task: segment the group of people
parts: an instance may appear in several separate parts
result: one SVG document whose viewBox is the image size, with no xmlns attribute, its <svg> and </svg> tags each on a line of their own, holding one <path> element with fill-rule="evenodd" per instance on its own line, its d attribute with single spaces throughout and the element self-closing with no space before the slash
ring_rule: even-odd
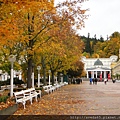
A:
<svg viewBox="0 0 120 120">
<path fill-rule="evenodd" d="M 73 78 L 71 81 L 72 84 L 81 84 L 82 83 L 82 79 L 80 78 Z"/>
<path fill-rule="evenodd" d="M 98 80 L 97 78 L 90 78 L 90 86 L 93 82 L 93 84 L 97 84 Z M 105 85 L 107 83 L 108 79 L 106 77 L 104 80 Z"/>
<path fill-rule="evenodd" d="M 93 82 L 93 84 L 97 84 L 98 80 L 97 78 L 90 78 L 90 86 Z"/>
</svg>

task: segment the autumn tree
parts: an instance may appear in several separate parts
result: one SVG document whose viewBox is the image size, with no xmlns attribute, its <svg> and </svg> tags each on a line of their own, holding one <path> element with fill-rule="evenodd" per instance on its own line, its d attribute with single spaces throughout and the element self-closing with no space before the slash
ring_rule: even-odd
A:
<svg viewBox="0 0 120 120">
<path fill-rule="evenodd" d="M 80 39 L 80 37 L 76 35 L 74 31 L 72 30 L 69 22 L 67 20 L 66 22 L 64 20 L 64 22 L 60 24 L 60 26 L 58 26 L 58 28 L 52 29 L 52 34 L 54 37 L 49 41 L 41 46 L 42 51 L 39 51 L 40 50 L 39 48 L 38 53 L 40 54 L 40 56 L 42 60 L 44 55 L 44 60 L 45 61 L 41 60 L 42 69 L 45 65 L 49 66 L 44 68 L 47 68 L 47 72 L 50 68 L 52 76 L 52 84 L 54 84 L 54 76 L 56 72 L 63 72 L 68 70 L 69 69 L 74 67 L 73 63 L 75 63 L 77 59 L 78 60 L 79 60 L 82 52 L 83 47 L 84 49 L 84 45 L 83 43 Z M 65 24 L 63 23 L 65 22 L 67 24 Z M 59 32 L 58 30 L 59 29 Z M 43 48 L 45 49 L 42 49 Z"/>
<path fill-rule="evenodd" d="M 26 62 L 28 63 L 28 72 L 27 76 L 28 76 L 27 84 L 28 86 L 26 87 L 31 87 L 31 79 L 32 69 L 34 54 L 35 50 L 34 49 L 35 43 L 37 43 L 38 42 L 37 37 L 44 33 L 46 33 L 48 28 L 46 27 L 49 26 L 51 24 L 51 20 L 47 18 L 49 13 L 46 13 L 50 10 L 53 9 L 53 3 L 51 3 L 47 1 L 40 1 L 36 0 L 32 1 L 16 1 L 18 0 L 9 1 L 5 0 L 7 1 L 3 1 L 1 8 L 1 12 L 2 18 L 1 16 L 2 22 L 1 27 L 3 27 L 1 32 L 2 40 L 5 39 L 6 41 L 7 42 L 3 41 L 3 44 L 7 45 L 8 42 L 9 46 L 9 47 L 13 48 L 20 40 L 20 44 L 23 51 L 19 57 L 21 57 L 22 56 L 24 60 L 24 55 L 27 56 Z M 51 38 L 48 36 L 42 36 L 41 39 L 42 42 L 47 40 Z M 16 53 L 12 52 L 11 53 L 16 55 Z M 47 37 L 46 38 L 46 39 L 43 38 Z M 6 13 L 5 15 L 3 14 Z M 7 26 L 9 27 L 4 27 Z"/>
<path fill-rule="evenodd" d="M 32 76 L 32 70 L 34 70 L 35 64 L 36 66 L 35 59 L 36 52 L 39 48 L 41 53 L 44 48 L 44 46 L 41 50 L 41 46 L 50 41 L 56 40 L 56 39 L 60 40 L 61 36 L 62 35 L 58 33 L 65 25 L 68 21 L 70 23 L 69 26 L 74 26 L 75 30 L 76 29 L 82 28 L 80 27 L 84 25 L 84 20 L 86 17 L 85 12 L 86 11 L 81 9 L 81 5 L 80 5 L 83 0 L 81 0 L 65 1 L 64 3 L 60 4 L 57 5 L 55 9 L 53 1 L 44 0 L 3 0 L 1 1 L 0 10 L 0 28 L 1 26 L 0 33 L 1 44 L 0 47 L 3 52 L 1 53 L 6 53 L 7 50 L 7 53 L 4 59 L 7 59 L 10 54 L 13 54 L 17 56 L 17 62 L 21 63 L 22 64 L 27 63 L 27 86 L 29 89 L 32 85 L 31 74 Z M 67 31 L 64 31 L 64 35 L 68 36 L 67 35 Z M 65 39 L 62 41 L 68 40 L 70 39 Z M 55 30 L 55 34 L 53 34 L 54 32 Z M 43 53 L 43 57 L 44 59 L 44 55 Z M 50 44 L 52 43 L 51 41 Z"/>
<path fill-rule="evenodd" d="M 94 50 L 97 55 L 98 53 L 99 57 L 110 57 L 112 55 L 117 55 L 118 57 L 120 45 L 120 33 L 118 32 L 114 32 L 110 37 L 110 39 L 106 41 L 102 42 L 98 42 L 94 47 L 95 50 Z M 113 44 L 116 43 L 115 45 Z"/>
<path fill-rule="evenodd" d="M 84 46 L 83 42 L 79 39 L 79 37 L 72 33 L 75 33 L 73 32 L 69 32 L 69 34 L 65 40 L 61 42 L 63 43 L 59 44 L 61 43 L 57 44 L 54 44 L 54 43 L 50 45 L 50 46 L 52 45 L 56 47 L 52 47 L 49 49 L 51 49 L 50 51 L 51 53 L 48 52 L 49 55 L 48 60 L 48 65 L 51 71 L 52 75 L 52 82 L 54 85 L 54 73 L 57 72 L 61 72 L 65 73 L 68 69 L 74 69 L 74 65 L 78 59 L 79 61 L 80 59 L 80 55 L 81 57 L 82 50 Z M 67 33 L 68 35 L 68 30 Z"/>
<path fill-rule="evenodd" d="M 72 77 L 70 78 L 77 77 L 81 77 L 84 71 L 84 64 L 80 61 L 76 61 L 76 63 L 74 63 L 73 67 L 74 65 L 74 69 L 69 69 L 68 71 L 68 75 Z"/>
</svg>

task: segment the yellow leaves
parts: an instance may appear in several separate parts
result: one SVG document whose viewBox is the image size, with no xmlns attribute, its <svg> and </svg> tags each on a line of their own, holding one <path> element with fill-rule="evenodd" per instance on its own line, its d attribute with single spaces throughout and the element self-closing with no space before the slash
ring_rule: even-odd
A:
<svg viewBox="0 0 120 120">
<path fill-rule="evenodd" d="M 80 110 L 84 111 L 83 107 L 87 106 L 86 105 L 85 101 L 83 100 L 85 99 L 81 100 L 81 96 L 80 91 L 81 91 L 81 87 L 77 85 L 78 86 L 69 85 L 67 86 L 66 86 L 60 89 L 53 93 L 48 95 L 44 95 L 40 100 L 39 102 L 34 101 L 32 105 L 28 104 L 27 106 L 26 104 L 26 108 L 24 111 L 23 107 L 20 108 L 19 106 L 18 110 L 13 114 L 16 115 L 28 115 L 32 114 L 37 115 L 67 115 L 76 114 L 80 114 Z M 74 90 L 74 95 L 73 93 Z"/>
<path fill-rule="evenodd" d="M 64 65 L 66 69 L 70 68 L 71 64 L 75 62 L 74 61 L 78 59 L 78 56 L 80 56 L 83 48 L 83 44 L 80 40 L 78 36 L 76 36 L 74 31 L 71 28 L 71 22 L 75 23 L 74 22 L 75 18 L 71 16 L 69 16 L 72 12 L 72 8 L 70 8 L 71 13 L 64 11 L 62 17 L 62 14 L 54 14 L 56 13 L 56 9 L 54 7 L 54 1 L 47 2 L 49 1 L 47 0 L 14 0 L 8 1 L 6 0 L 2 7 L 0 12 L 0 16 L 4 17 L 3 18 L 0 25 L 1 29 L 0 30 L 0 39 L 2 40 L 1 44 L 4 45 L 8 46 L 9 48 L 16 47 L 17 43 L 19 43 L 22 45 L 21 48 L 26 50 L 26 52 L 22 51 L 19 55 L 29 54 L 32 55 L 36 55 L 35 57 L 39 59 L 40 55 L 45 55 L 46 59 L 47 62 L 51 60 L 53 60 L 52 62 L 56 65 L 58 61 L 58 60 L 63 61 L 62 65 Z M 29 42 L 32 41 L 34 42 Z"/>
<path fill-rule="evenodd" d="M 13 106 L 15 104 L 14 100 L 13 102 L 11 98 L 8 98 L 6 102 L 7 103 L 1 102 L 0 103 L 0 110 L 4 109 L 10 106 Z"/>
</svg>

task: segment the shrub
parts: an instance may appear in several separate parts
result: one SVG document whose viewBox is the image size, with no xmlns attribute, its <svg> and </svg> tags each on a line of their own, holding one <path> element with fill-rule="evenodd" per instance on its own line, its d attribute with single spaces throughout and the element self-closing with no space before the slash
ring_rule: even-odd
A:
<svg viewBox="0 0 120 120">
<path fill-rule="evenodd" d="M 14 78 L 14 84 L 20 84 L 18 85 L 23 84 L 25 83 L 23 81 L 18 79 L 19 78 Z"/>
<path fill-rule="evenodd" d="M 41 87 L 39 88 L 35 88 L 35 90 L 42 90 L 44 88 Z"/>
<path fill-rule="evenodd" d="M 4 102 L 5 103 L 7 101 L 8 97 L 9 96 L 0 96 L 0 102 Z"/>
</svg>

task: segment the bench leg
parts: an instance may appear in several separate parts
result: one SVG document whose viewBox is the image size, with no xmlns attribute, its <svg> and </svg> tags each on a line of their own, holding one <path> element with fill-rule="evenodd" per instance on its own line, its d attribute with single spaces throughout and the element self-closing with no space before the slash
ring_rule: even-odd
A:
<svg viewBox="0 0 120 120">
<path fill-rule="evenodd" d="M 25 110 L 25 103 L 27 102 L 23 101 L 23 104 Z"/>
<path fill-rule="evenodd" d="M 32 105 L 32 98 L 30 98 L 30 101 Z"/>
<path fill-rule="evenodd" d="M 37 103 L 37 94 L 35 97 Z"/>
</svg>

